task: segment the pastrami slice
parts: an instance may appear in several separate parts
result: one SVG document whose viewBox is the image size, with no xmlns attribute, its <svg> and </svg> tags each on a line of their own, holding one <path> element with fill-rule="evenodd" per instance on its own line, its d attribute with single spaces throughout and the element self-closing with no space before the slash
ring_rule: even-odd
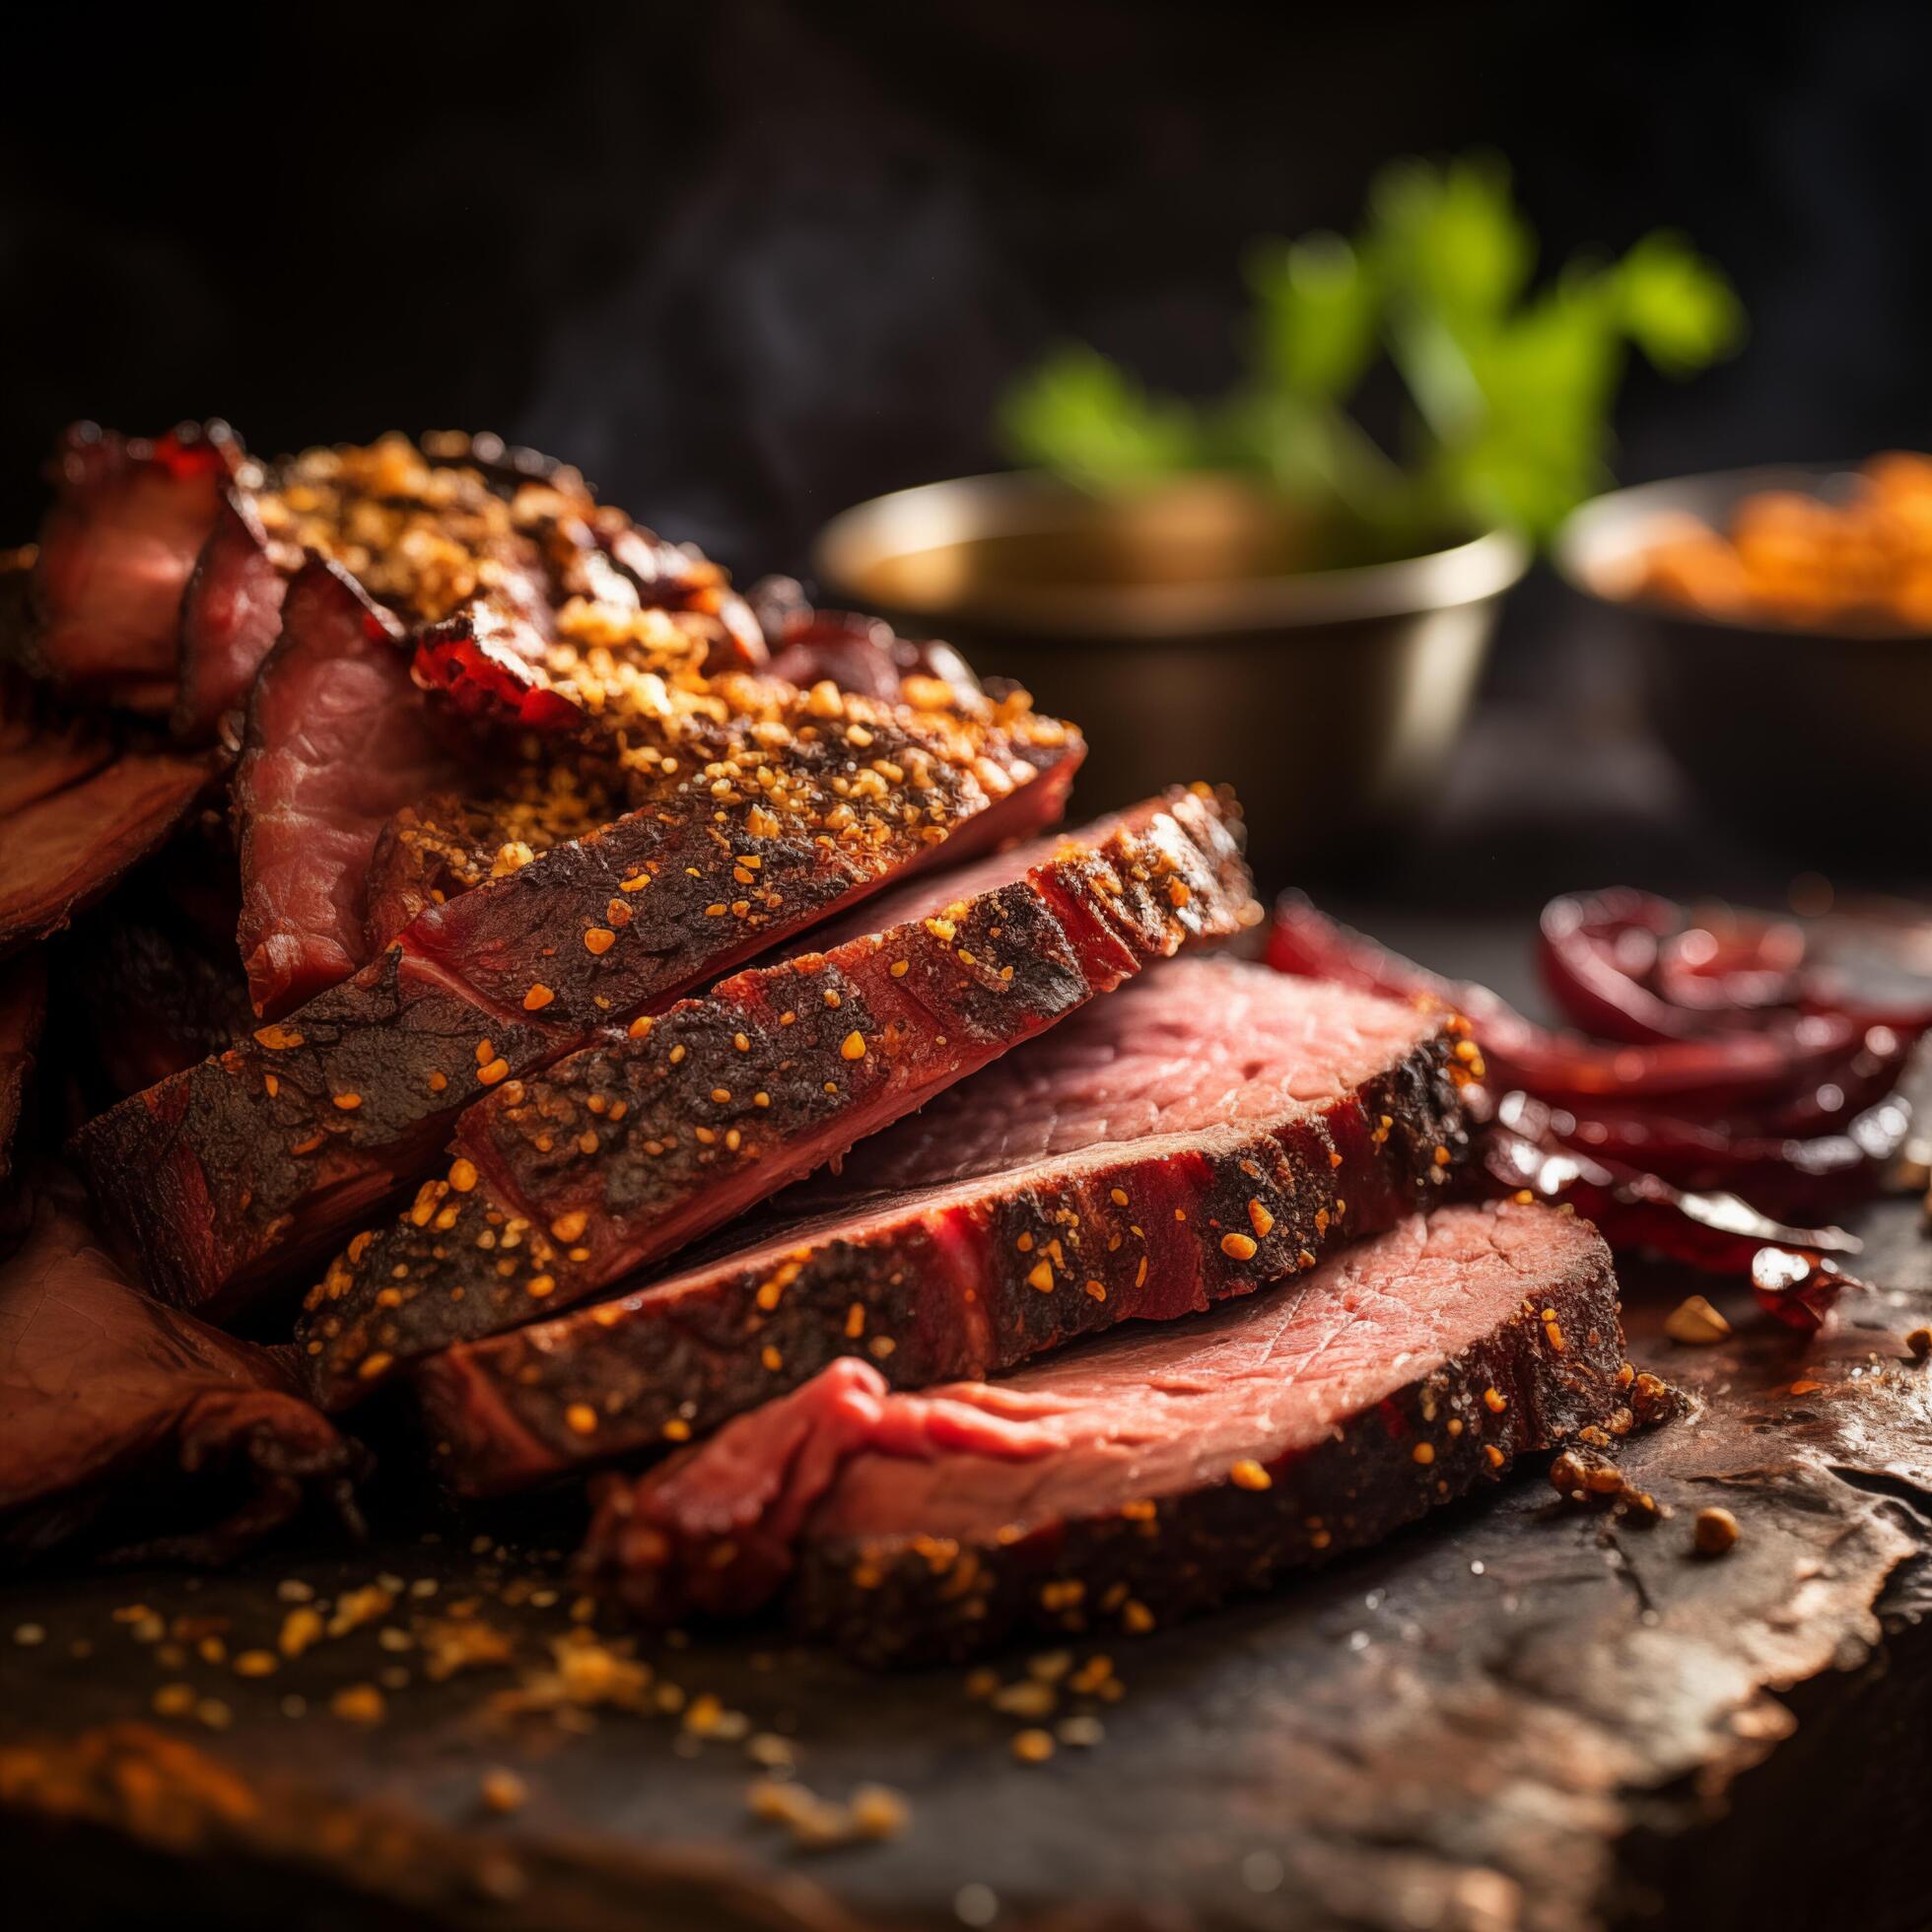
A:
<svg viewBox="0 0 1932 1932">
<path fill-rule="evenodd" d="M 493 1333 L 574 1304 L 708 1232 L 1190 941 L 1232 938 L 1257 916 L 1229 803 L 1203 787 L 894 895 L 878 910 L 887 924 L 829 949 L 747 972 L 476 1104 L 457 1123 L 454 1162 L 394 1224 L 356 1240 L 311 1293 L 298 1336 L 310 1349 L 312 1386 L 327 1407 L 343 1407 L 399 1364 L 452 1342 Z"/>
<path fill-rule="evenodd" d="M 1617 1424 L 1626 1383 L 1612 1258 L 1594 1229 L 1568 1215 L 1512 1206 L 1452 1208 L 1408 1219 L 1297 1279 L 1179 1325 L 1129 1328 L 1005 1379 L 895 1395 L 869 1364 L 850 1358 L 634 1482 L 611 1481 L 586 1552 L 586 1566 L 647 1619 L 750 1611 L 783 1590 L 795 1623 L 872 1663 L 958 1657 L 1025 1630 L 1067 1634 L 1145 1630 L 1380 1538 L 1585 1425 Z"/>
<path fill-rule="evenodd" d="M 188 583 L 181 603 L 177 692 L 170 725 L 176 737 L 195 743 L 213 737 L 228 716 L 242 707 L 257 671 L 278 637 L 288 578 L 272 555 L 249 492 L 230 487 Z"/>
<path fill-rule="evenodd" d="M 429 1357 L 416 1372 L 446 1480 L 465 1493 L 494 1493 L 700 1433 L 803 1381 L 842 1353 L 863 1353 L 899 1388 L 995 1372 L 1124 1319 L 1175 1319 L 1307 1269 L 1342 1240 L 1381 1230 L 1443 1192 L 1467 1147 L 1452 1020 L 1235 962 L 1181 959 L 1158 967 L 1015 1052 L 774 1204 L 764 1236 L 626 1295 Z"/>
<path fill-rule="evenodd" d="M 108 762 L 62 789 L 47 791 L 0 817 L 0 955 L 64 930 L 79 913 L 100 899 L 135 865 L 159 850 L 185 820 L 208 786 L 210 774 L 205 760 L 162 751 L 127 749 L 111 753 Z"/>
<path fill-rule="evenodd" d="M 170 1301 L 226 1314 L 329 1251 L 430 1164 L 462 1107 L 584 1045 L 604 1026 L 652 1010 L 915 871 L 1039 831 L 1058 818 L 1084 747 L 1073 729 L 1020 709 L 998 724 L 894 715 L 893 731 L 920 746 L 888 779 L 857 762 L 880 743 L 878 707 L 770 686 L 762 702 L 797 718 L 797 756 L 767 742 L 755 796 L 702 765 L 667 759 L 661 798 L 424 913 L 380 956 L 236 1047 L 113 1107 L 81 1130 L 73 1145 L 103 1211 L 143 1258 L 150 1283 Z M 761 720 L 733 718 L 748 750 Z"/>
<path fill-rule="evenodd" d="M 166 714 L 174 699 L 181 598 L 203 545 L 215 526 L 226 487 L 242 462 L 242 450 L 225 424 L 185 424 L 154 440 L 127 438 L 87 423 L 66 431 L 50 465 L 56 496 L 42 523 L 30 594 L 32 621 L 25 654 L 33 667 L 78 697 L 147 714 Z"/>
<path fill-rule="evenodd" d="M 314 560 L 296 575 L 280 607 L 280 636 L 255 678 L 234 789 L 243 895 L 238 936 L 256 1013 L 273 1020 L 344 979 L 366 962 L 366 877 L 383 828 L 396 811 L 460 779 L 464 767 L 412 687 L 399 622 L 372 600 L 339 565 Z"/>
<path fill-rule="evenodd" d="M 77 1208 L 72 1182 L 51 1174 L 35 1185 L 31 1222 L 0 1267 L 0 1567 L 75 1539 L 154 1561 L 223 1561 L 296 1514 L 312 1497 L 347 1513 L 351 1489 L 367 1459 L 299 1395 L 282 1352 L 242 1342 L 160 1305 L 131 1282 L 99 1247 Z"/>
</svg>

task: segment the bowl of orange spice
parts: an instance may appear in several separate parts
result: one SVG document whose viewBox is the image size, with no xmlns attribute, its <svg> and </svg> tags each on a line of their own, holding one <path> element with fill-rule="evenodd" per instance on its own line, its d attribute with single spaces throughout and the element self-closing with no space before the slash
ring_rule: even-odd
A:
<svg viewBox="0 0 1932 1932">
<path fill-rule="evenodd" d="M 1852 838 L 1859 857 L 1922 846 L 1932 786 L 1932 456 L 1895 451 L 1856 466 L 1790 466 L 1720 473 L 1614 491 L 1579 508 L 1557 535 L 1554 560 L 1572 586 L 1617 612 L 1639 652 L 1648 712 L 1657 732 L 1719 815 L 1775 840 L 1784 859 L 1843 859 Z"/>
</svg>

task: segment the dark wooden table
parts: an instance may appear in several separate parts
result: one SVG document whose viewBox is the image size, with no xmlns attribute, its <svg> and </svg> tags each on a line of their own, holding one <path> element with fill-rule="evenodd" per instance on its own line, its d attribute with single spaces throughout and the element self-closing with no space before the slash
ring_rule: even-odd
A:
<svg viewBox="0 0 1932 1932">
<path fill-rule="evenodd" d="M 1647 1531 L 1562 1505 L 1535 1468 L 1371 1553 L 1180 1630 L 1071 1644 L 1073 1671 L 1104 1651 L 1125 1690 L 1117 1699 L 1057 1690 L 1053 1717 L 1095 1716 L 1104 1735 L 1028 1765 L 1009 1747 L 1029 1719 L 993 1708 L 959 1670 L 876 1678 L 788 1646 L 780 1632 L 638 1647 L 648 1689 L 616 1667 L 618 1704 L 551 1703 L 553 1646 L 581 1627 L 555 1558 L 574 1531 L 561 1503 L 504 1525 L 392 1526 L 365 1550 L 299 1538 L 223 1576 L 45 1574 L 0 1589 L 0 1855 L 9 1923 L 315 1927 L 932 1926 L 1362 1927 L 1552 1932 L 1594 1926 L 1923 1929 L 1932 1910 L 1932 1367 L 1911 1360 L 1901 1337 L 1932 1317 L 1932 1251 L 1913 1204 L 1895 1199 L 1866 1216 L 1864 1272 L 1879 1284 L 1810 1346 L 1723 1294 L 1737 1330 L 1722 1346 L 1690 1349 L 1662 1337 L 1661 1317 L 1693 1282 L 1667 1275 L 1625 1277 L 1631 1354 L 1694 1396 L 1694 1414 L 1619 1450 L 1629 1475 L 1675 1513 Z M 806 1851 L 745 1802 L 778 1737 L 795 1759 L 795 1780 L 831 1800 L 876 1782 L 905 1794 L 906 1828 L 890 1840 Z M 257 1678 L 237 1670 L 241 1653 L 273 1647 L 301 1589 L 331 1606 L 382 1576 L 403 1587 L 393 1608 Z M 1743 1537 L 1718 1560 L 1691 1554 L 1690 1520 L 1709 1503 L 1734 1511 Z M 333 1714 L 333 1694 L 387 1674 L 380 1724 Z M 464 1669 L 435 1682 L 462 1626 L 489 1631 Z M 493 1769 L 514 1772 L 526 1801 L 499 1812 L 486 1801 Z M 1037 1652 L 999 1659 L 1001 1682 L 1025 1679 Z"/>
</svg>

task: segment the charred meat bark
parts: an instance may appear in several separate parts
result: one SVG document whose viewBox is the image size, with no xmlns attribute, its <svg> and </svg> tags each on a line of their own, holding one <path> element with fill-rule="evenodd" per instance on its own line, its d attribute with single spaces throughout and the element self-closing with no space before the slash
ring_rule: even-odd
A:
<svg viewBox="0 0 1932 1932">
<path fill-rule="evenodd" d="M 255 1021 L 231 943 L 214 949 L 148 896 L 145 903 L 124 907 L 118 894 L 109 915 L 101 917 L 86 930 L 66 960 L 66 983 L 86 1036 L 82 1049 L 88 1074 L 98 1076 L 104 1104 L 151 1086 L 246 1037 Z"/>
<path fill-rule="evenodd" d="M 795 1623 L 871 1663 L 955 1658 L 1022 1632 L 1144 1631 L 1377 1540 L 1584 1426 L 1616 1421 L 1627 1381 L 1611 1255 L 1589 1224 L 1540 1208 L 1452 1208 L 1410 1219 L 1290 1282 L 1176 1326 L 1127 1329 L 1002 1381 L 892 1394 L 872 1365 L 853 1356 L 633 1483 L 612 1480 L 586 1549 L 586 1564 L 647 1619 L 747 1611 L 783 1590 Z"/>
<path fill-rule="evenodd" d="M 1226 804 L 1205 786 L 892 896 L 865 935 L 735 978 L 518 1083 L 516 1095 L 482 1100 L 458 1121 L 448 1175 L 425 1183 L 410 1210 L 388 1228 L 359 1236 L 310 1295 L 297 1338 L 309 1346 L 311 1386 L 326 1407 L 346 1407 L 395 1367 L 454 1341 L 490 1334 L 573 1304 L 717 1227 L 1193 939 L 1231 937 L 1258 917 Z"/>
<path fill-rule="evenodd" d="M 25 650 L 30 667 L 87 701 L 164 716 L 174 700 L 180 612 L 184 589 L 222 510 L 224 490 L 242 460 L 239 447 L 224 425 L 184 425 L 153 441 L 130 439 L 82 423 L 64 435 L 50 466 L 56 497 L 43 521 L 30 594 L 32 616 Z"/>
<path fill-rule="evenodd" d="M 1033 834 L 1059 817 L 1081 748 L 1077 733 L 1016 702 L 972 718 L 843 699 L 828 683 L 807 694 L 773 680 L 745 677 L 686 693 L 626 755 L 652 802 L 423 912 L 381 956 L 232 1050 L 116 1106 L 82 1130 L 75 1145 L 103 1210 L 140 1252 L 155 1290 L 179 1305 L 232 1311 L 278 1275 L 321 1257 L 433 1159 L 460 1109 L 582 1046 L 603 1028 L 655 1009 L 918 868 Z"/>
<path fill-rule="evenodd" d="M 366 878 L 380 840 L 395 812 L 459 780 L 464 767 L 412 684 L 399 623 L 368 597 L 341 566 L 317 561 L 305 566 L 288 588 L 278 640 L 255 679 L 233 794 L 240 835 L 242 905 L 238 936 L 257 1014 L 274 1019 L 350 975 L 366 961 Z"/>
<path fill-rule="evenodd" d="M 361 1457 L 298 1392 L 280 1357 L 163 1307 L 128 1281 L 104 1255 L 57 1180 L 39 1193 L 26 1236 L 0 1270 L 0 1562 L 26 1560 L 76 1538 L 128 1558 L 221 1561 L 293 1516 L 310 1496 L 345 1507 Z"/>
<path fill-rule="evenodd" d="M 416 1372 L 446 1481 L 468 1494 L 508 1491 L 586 1465 L 686 1439 L 807 1379 L 843 1352 L 863 1353 L 899 1388 L 991 1373 L 1128 1318 L 1173 1319 L 1309 1268 L 1341 1240 L 1382 1229 L 1440 1192 L 1466 1147 L 1453 1021 L 1341 989 L 1284 980 L 1255 966 L 1184 959 L 1157 968 L 949 1092 L 897 1130 L 862 1143 L 839 1175 L 809 1180 L 774 1205 L 765 1234 L 629 1294 L 428 1358 Z"/>
</svg>

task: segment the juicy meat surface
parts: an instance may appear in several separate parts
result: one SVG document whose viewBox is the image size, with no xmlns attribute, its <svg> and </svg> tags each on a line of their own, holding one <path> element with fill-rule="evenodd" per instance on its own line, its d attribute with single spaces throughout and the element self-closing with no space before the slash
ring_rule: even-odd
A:
<svg viewBox="0 0 1932 1932">
<path fill-rule="evenodd" d="M 508 1489 L 713 1427 L 861 1347 L 899 1388 L 996 1371 L 1128 1318 L 1174 1319 L 1311 1267 L 1330 1246 L 1383 1228 L 1441 1192 L 1466 1148 L 1453 1027 L 1445 1017 L 1239 963 L 1182 959 L 1152 970 L 859 1147 L 843 1166 L 793 1189 L 728 1249 L 626 1295 L 429 1357 L 416 1372 L 447 1481 L 469 1493 Z"/>
<path fill-rule="evenodd" d="M 0 1271 L 0 1561 L 26 1559 L 76 1537 L 129 1557 L 221 1561 L 292 1516 L 311 1494 L 345 1505 L 360 1457 L 299 1394 L 278 1356 L 161 1306 L 120 1275 L 57 1182 L 39 1192 L 29 1227 Z"/>
<path fill-rule="evenodd" d="M 1128 1003 L 1112 1007 L 1002 1064 L 997 1080 L 964 1085 L 923 1111 L 896 1134 L 862 1144 L 836 1173 L 810 1183 L 788 1199 L 799 1208 L 834 1208 L 881 1193 L 1023 1170 L 1032 1165 L 1075 1157 L 1111 1143 L 1266 1126 L 1295 1107 L 1333 1109 L 1440 1030 L 1440 1020 L 1409 1006 L 1314 983 L 1285 998 L 1265 973 L 1245 965 L 1207 960 L 1179 962 L 1125 994 Z"/>
<path fill-rule="evenodd" d="M 393 1368 L 451 1342 L 499 1331 L 577 1302 L 709 1231 L 1193 939 L 1230 938 L 1256 918 L 1251 885 L 1224 803 L 1204 788 L 892 893 L 862 917 L 883 923 L 825 950 L 743 972 L 630 1034 L 601 1042 L 474 1105 L 457 1123 L 453 1162 L 392 1225 L 358 1237 L 310 1296 L 297 1339 L 309 1345 L 311 1388 L 332 1409 L 358 1399 Z"/>
<path fill-rule="evenodd" d="M 1300 1277 L 1175 1326 L 1130 1326 L 1004 1379 L 892 1394 L 869 1363 L 851 1357 L 635 1481 L 613 1481 L 591 1534 L 587 1560 L 646 1616 L 753 1609 L 791 1579 L 800 1620 L 878 1658 L 956 1653 L 1001 1637 L 1023 1622 L 1081 1631 L 1118 1619 L 1131 1630 L 1264 1581 L 1273 1570 L 1370 1543 L 1528 1452 L 1612 1417 L 1621 1398 L 1622 1344 L 1611 1256 L 1590 1225 L 1542 1208 L 1452 1208 L 1409 1218 Z"/>
<path fill-rule="evenodd" d="M 722 720 L 693 702 L 678 756 L 652 755 L 652 802 L 421 913 L 385 951 L 240 1045 L 111 1108 L 82 1129 L 74 1144 L 102 1209 L 140 1251 L 153 1288 L 180 1305 L 230 1311 L 327 1253 L 432 1162 L 463 1106 L 539 1070 L 613 1025 L 653 1010 L 914 872 L 1038 832 L 1058 818 L 1084 746 L 1070 728 L 1027 712 L 946 719 L 743 678 L 756 709 L 729 709 Z M 724 761 L 699 754 L 720 744 L 731 752 Z"/>
<path fill-rule="evenodd" d="M 396 812 L 460 778 L 462 767 L 411 683 L 401 629 L 337 564 L 307 564 L 289 586 L 278 640 L 255 680 L 233 790 L 243 886 L 239 938 L 256 1011 L 273 1019 L 356 971 L 366 960 L 367 871 L 384 827 Z"/>
<path fill-rule="evenodd" d="M 272 555 L 250 497 L 235 488 L 227 492 L 213 529 L 200 554 L 181 600 L 178 688 L 170 725 L 176 736 L 195 743 L 213 737 L 227 716 L 244 705 L 256 673 L 278 638 L 288 577 Z"/>
<path fill-rule="evenodd" d="M 85 699 L 148 713 L 165 713 L 173 700 L 181 598 L 203 544 L 214 527 L 239 450 L 224 428 L 186 426 L 149 443 L 81 424 L 64 435 L 51 465 L 56 496 L 43 521 L 30 597 L 34 622 L 28 650 L 36 669 Z"/>
</svg>

